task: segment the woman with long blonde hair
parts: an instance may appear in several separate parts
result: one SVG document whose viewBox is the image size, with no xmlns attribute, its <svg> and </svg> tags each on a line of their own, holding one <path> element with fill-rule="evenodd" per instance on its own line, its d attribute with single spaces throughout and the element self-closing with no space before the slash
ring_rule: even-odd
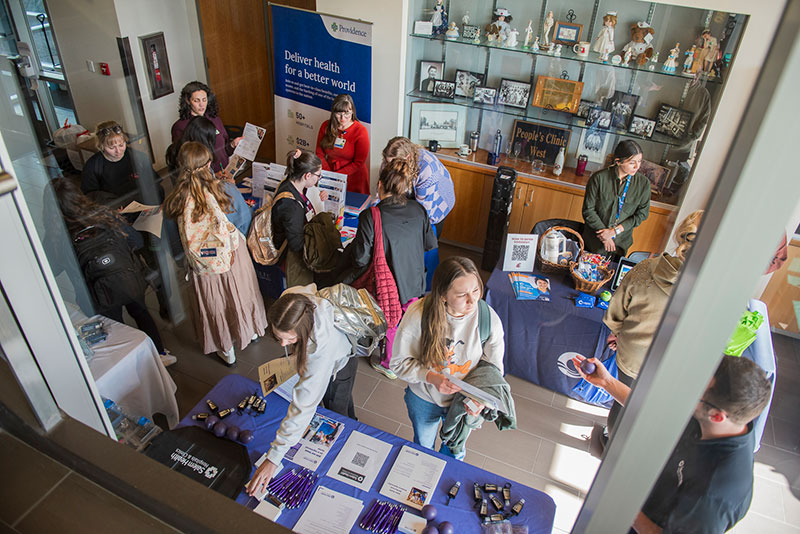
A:
<svg viewBox="0 0 800 534">
<path fill-rule="evenodd" d="M 202 341 L 204 354 L 215 352 L 228 365 L 235 363 L 234 342 L 242 349 L 264 332 L 266 325 L 266 314 L 252 262 L 247 251 L 245 238 L 227 218 L 224 211 L 231 211 L 231 201 L 225 192 L 222 183 L 211 170 L 212 152 L 200 142 L 188 142 L 182 146 L 178 155 L 179 172 L 177 185 L 164 201 L 164 211 L 167 216 L 177 220 L 183 245 L 190 265 L 194 298 L 193 314 L 196 333 Z"/>
</svg>

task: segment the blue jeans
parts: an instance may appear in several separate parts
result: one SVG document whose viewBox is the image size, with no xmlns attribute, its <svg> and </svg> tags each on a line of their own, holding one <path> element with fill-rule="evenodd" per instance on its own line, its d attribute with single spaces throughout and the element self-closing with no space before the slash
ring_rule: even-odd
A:
<svg viewBox="0 0 800 534">
<path fill-rule="evenodd" d="M 437 435 L 440 421 L 444 420 L 449 409 L 424 400 L 415 394 L 407 387 L 405 390 L 404 399 L 406 404 L 409 417 L 412 423 L 414 434 L 414 443 L 418 444 L 430 449 L 433 449 Z M 439 450 L 440 453 L 461 460 L 465 457 L 465 452 L 458 456 L 454 455 L 446 445 L 442 444 Z"/>
</svg>

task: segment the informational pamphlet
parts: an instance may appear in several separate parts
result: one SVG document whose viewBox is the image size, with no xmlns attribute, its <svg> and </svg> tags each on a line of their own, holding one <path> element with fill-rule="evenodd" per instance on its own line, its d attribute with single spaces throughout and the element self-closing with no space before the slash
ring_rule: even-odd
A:
<svg viewBox="0 0 800 534">
<path fill-rule="evenodd" d="M 147 211 L 155 209 L 159 207 L 158 205 L 148 205 L 142 204 L 136 201 L 131 201 L 128 205 L 123 208 L 119 213 L 125 214 L 126 213 L 134 213 L 143 211 Z"/>
<path fill-rule="evenodd" d="M 389 443 L 380 440 L 357 431 L 353 431 L 336 457 L 328 472 L 327 476 L 366 491 L 370 490 L 392 447 Z"/>
<path fill-rule="evenodd" d="M 267 395 L 279 386 L 296 374 L 296 357 L 280 357 L 263 364 L 258 368 L 259 380 L 261 387 L 263 396 Z"/>
<path fill-rule="evenodd" d="M 163 212 L 160 205 L 153 208 L 141 211 L 139 215 L 132 225 L 133 228 L 139 231 L 145 231 L 150 233 L 159 238 L 161 237 L 161 233 L 163 221 Z"/>
<path fill-rule="evenodd" d="M 492 410 L 502 411 L 503 403 L 494 396 L 462 380 L 452 376 L 448 376 L 448 380 L 462 389 L 461 393 L 470 398 L 485 405 L 487 407 Z"/>
<path fill-rule="evenodd" d="M 425 519 L 409 512 L 404 512 L 399 523 L 397 531 L 402 534 L 421 534 L 427 523 Z"/>
<path fill-rule="evenodd" d="M 266 129 L 254 125 L 248 122 L 245 126 L 242 137 L 239 142 L 234 152 L 234 155 L 238 155 L 247 160 L 252 161 L 254 160 L 264 136 Z"/>
<path fill-rule="evenodd" d="M 265 196 L 272 196 L 283 178 L 283 173 L 286 169 L 281 170 L 271 168 L 276 164 L 266 164 L 254 162 L 252 165 L 252 193 L 254 197 L 264 200 Z"/>
<path fill-rule="evenodd" d="M 278 395 L 289 402 L 291 402 L 293 397 L 293 390 L 295 386 L 299 380 L 299 375 L 295 374 L 283 383 L 278 386 L 275 391 Z"/>
<path fill-rule="evenodd" d="M 326 416 L 316 413 L 299 442 L 286 453 L 285 459 L 313 471 L 319 466 L 344 428 L 344 424 Z"/>
<path fill-rule="evenodd" d="M 363 509 L 363 501 L 321 486 L 319 486 L 313 496 L 302 515 L 294 526 L 292 530 L 299 534 L 346 534 L 350 532 Z"/>
<path fill-rule="evenodd" d="M 545 277 L 517 272 L 511 272 L 508 275 L 517 300 L 534 300 L 550 302 L 550 283 L 549 279 Z"/>
<path fill-rule="evenodd" d="M 508 271 L 517 270 L 529 272 L 533 271 L 536 254 L 538 238 L 538 234 L 508 234 L 503 265 L 503 271 Z"/>
<path fill-rule="evenodd" d="M 446 464 L 445 461 L 406 445 L 402 447 L 380 491 L 382 495 L 417 509 L 421 508 L 430 501 Z"/>
<path fill-rule="evenodd" d="M 223 175 L 222 178 L 223 179 L 233 182 L 237 174 L 238 174 L 246 168 L 245 163 L 248 161 L 240 155 L 234 154 L 229 160 L 228 164 L 222 172 Z"/>
</svg>

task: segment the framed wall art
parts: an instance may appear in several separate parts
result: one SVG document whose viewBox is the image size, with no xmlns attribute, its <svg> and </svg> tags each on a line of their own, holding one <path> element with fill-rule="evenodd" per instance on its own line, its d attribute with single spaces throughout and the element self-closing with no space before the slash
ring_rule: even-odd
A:
<svg viewBox="0 0 800 534">
<path fill-rule="evenodd" d="M 651 184 L 651 191 L 658 194 L 662 192 L 665 186 L 670 173 L 670 168 L 665 167 L 643 159 L 638 172 L 639 172 L 647 177 Z"/>
<path fill-rule="evenodd" d="M 538 76 L 536 83 L 536 88 L 531 105 L 537 107 L 572 113 L 576 113 L 579 107 L 581 94 L 584 86 L 583 82 L 545 76 Z"/>
<path fill-rule="evenodd" d="M 656 125 L 656 121 L 642 116 L 633 115 L 628 131 L 632 134 L 648 139 L 652 137 Z"/>
<path fill-rule="evenodd" d="M 463 24 L 462 31 L 461 35 L 463 39 L 467 39 L 471 40 L 475 39 L 476 35 L 478 35 L 480 28 L 477 26 L 467 24 Z"/>
<path fill-rule="evenodd" d="M 607 155 L 609 142 L 612 135 L 609 132 L 595 128 L 582 129 L 580 141 L 576 152 L 576 156 L 584 155 L 587 156 L 589 162 L 604 164 Z"/>
<path fill-rule="evenodd" d="M 434 84 L 433 92 L 433 96 L 436 97 L 448 99 L 453 99 L 455 95 L 456 87 L 455 82 L 442 80 L 437 80 Z"/>
<path fill-rule="evenodd" d="M 497 100 L 497 104 L 510 106 L 520 108 L 526 108 L 530 96 L 531 84 L 526 82 L 522 82 L 506 79 L 502 79 L 498 91 Z"/>
<path fill-rule="evenodd" d="M 467 108 L 457 104 L 422 102 L 411 102 L 411 124 L 410 133 L 412 143 L 427 146 L 429 141 L 434 140 L 438 141 L 439 145 L 444 148 L 456 148 L 464 142 L 465 133 L 466 115 Z"/>
<path fill-rule="evenodd" d="M 496 97 L 497 89 L 490 87 L 475 87 L 474 91 L 473 102 L 474 103 L 489 105 L 494 105 Z"/>
<path fill-rule="evenodd" d="M 580 41 L 583 25 L 564 21 L 556 21 L 553 34 L 553 41 L 556 43 L 570 46 L 575 44 Z"/>
<path fill-rule="evenodd" d="M 143 52 L 147 78 L 152 101 L 174 92 L 173 84 L 171 75 L 164 34 L 160 32 L 139 37 L 141 47 Z"/>
<path fill-rule="evenodd" d="M 458 96 L 470 98 L 470 99 L 474 97 L 474 91 L 475 87 L 484 85 L 484 73 L 466 71 L 460 70 L 456 70 L 455 81 L 456 85 L 455 90 L 455 95 Z"/>
<path fill-rule="evenodd" d="M 692 113 L 666 104 L 661 104 L 657 115 L 656 122 L 655 131 L 677 139 L 682 139 L 686 134 L 692 117 Z"/>
<path fill-rule="evenodd" d="M 606 109 L 611 112 L 611 128 L 625 130 L 629 127 L 635 109 L 640 96 L 619 91 L 615 91 L 614 95 L 606 102 Z"/>
<path fill-rule="evenodd" d="M 434 88 L 435 81 L 443 79 L 444 66 L 444 62 L 424 61 L 420 61 L 420 68 L 419 77 L 420 81 L 419 90 L 426 93 L 432 93 Z"/>
</svg>

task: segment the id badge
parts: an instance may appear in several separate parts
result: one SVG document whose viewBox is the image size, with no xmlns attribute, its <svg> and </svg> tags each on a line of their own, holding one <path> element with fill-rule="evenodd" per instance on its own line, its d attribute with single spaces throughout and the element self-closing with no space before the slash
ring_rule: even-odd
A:
<svg viewBox="0 0 800 534">
<path fill-rule="evenodd" d="M 334 146 L 335 148 L 340 149 L 344 148 L 346 141 L 346 139 L 342 137 L 338 137 L 335 139 Z"/>
<path fill-rule="evenodd" d="M 217 251 L 216 247 L 211 247 L 209 248 L 201 248 L 200 251 L 200 256 L 203 257 L 216 257 L 217 255 Z"/>
<path fill-rule="evenodd" d="M 305 217 L 308 223 L 309 222 L 313 219 L 313 217 L 314 215 L 312 211 L 307 211 Z"/>
</svg>

